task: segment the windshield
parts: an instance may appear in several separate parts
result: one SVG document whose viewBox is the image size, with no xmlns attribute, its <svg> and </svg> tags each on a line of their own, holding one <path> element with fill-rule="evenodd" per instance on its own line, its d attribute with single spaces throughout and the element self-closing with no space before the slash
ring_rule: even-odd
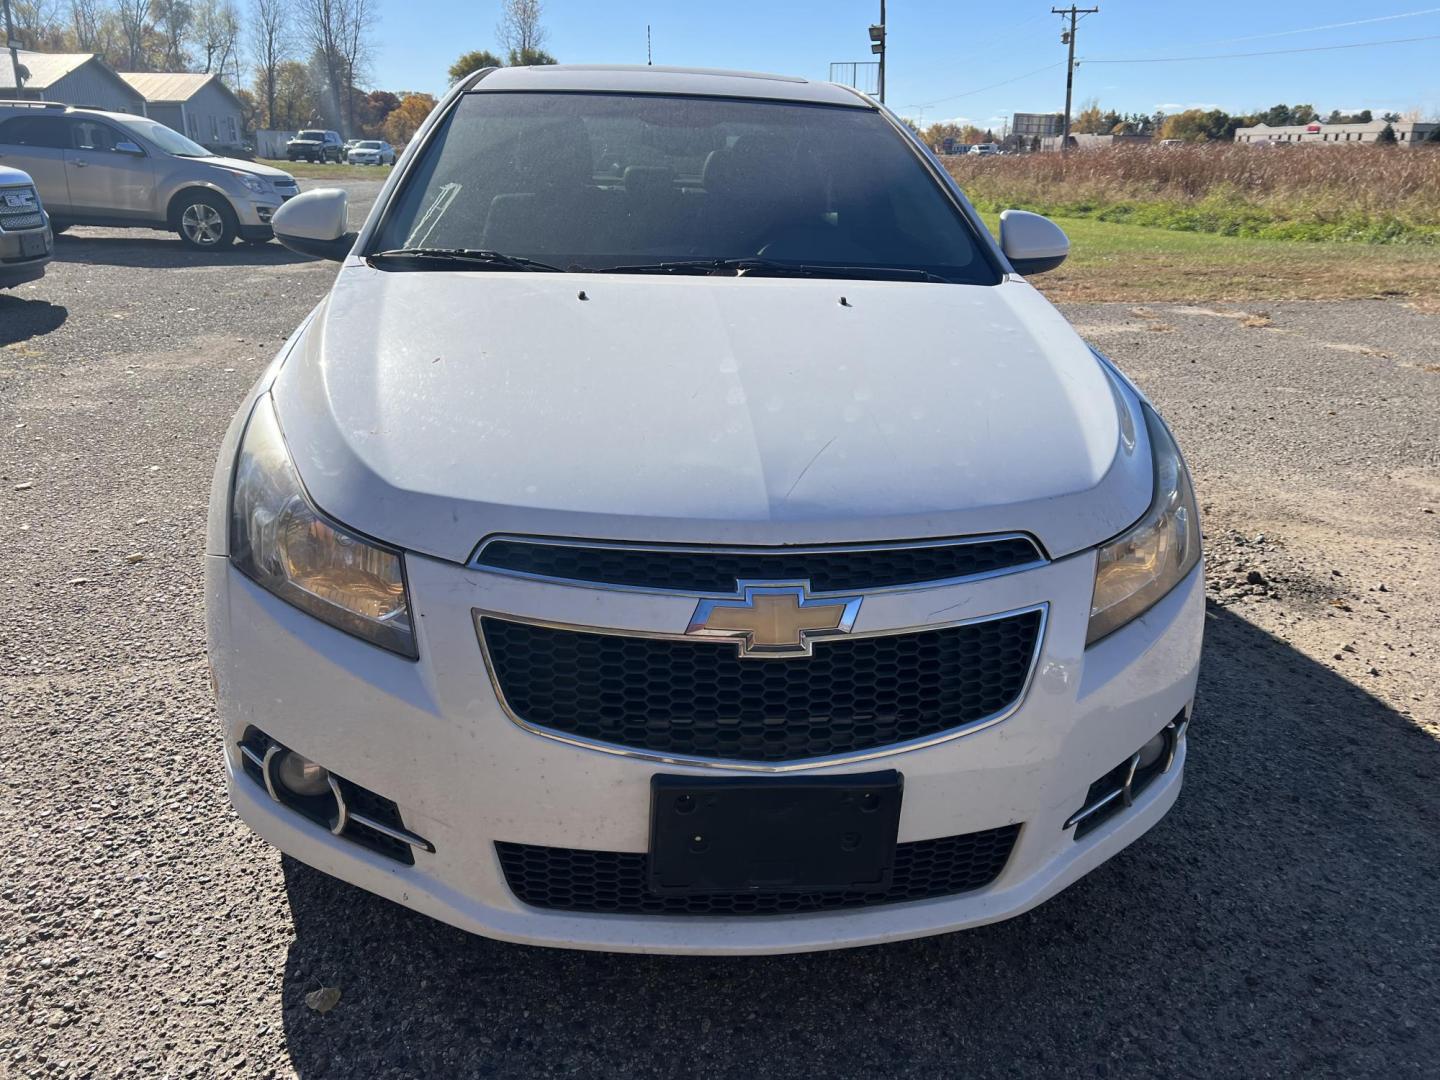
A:
<svg viewBox="0 0 1440 1080">
<path fill-rule="evenodd" d="M 210 157 L 216 156 L 204 147 L 178 132 L 155 121 L 143 118 L 121 118 L 111 116 L 112 119 L 143 137 L 163 152 L 180 157 Z"/>
<path fill-rule="evenodd" d="M 1000 279 L 963 214 L 886 117 L 871 109 L 715 98 L 650 95 L 478 92 L 463 96 L 427 145 L 409 180 L 385 214 L 370 249 L 450 248 L 498 252 L 574 270 L 595 270 L 687 260 L 761 259 L 802 265 L 818 275 L 827 263 L 857 277 L 856 268 L 924 270 L 950 281 L 995 285 Z"/>
<path fill-rule="evenodd" d="M 324 141 L 325 132 L 316 130 L 311 130 L 307 131 L 300 131 L 296 137 L 298 140 L 317 141 Z"/>
<path fill-rule="evenodd" d="M 380 149 L 381 143 L 377 141 L 361 141 L 356 144 L 356 148 L 363 149 Z"/>
</svg>

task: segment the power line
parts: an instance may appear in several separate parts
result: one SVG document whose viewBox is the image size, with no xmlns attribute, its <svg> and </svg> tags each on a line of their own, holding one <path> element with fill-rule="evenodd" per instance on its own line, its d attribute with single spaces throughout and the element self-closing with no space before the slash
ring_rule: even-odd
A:
<svg viewBox="0 0 1440 1080">
<path fill-rule="evenodd" d="M 1064 65 L 1064 60 L 1050 64 L 1038 69 L 994 83 L 958 94 L 939 99 L 935 99 L 927 103 L 910 105 L 906 109 L 927 109 L 939 104 L 967 97 L 1029 78 Z"/>
<path fill-rule="evenodd" d="M 1130 64 L 1178 62 L 1310 53 L 1439 40 L 1440 35 L 1423 36 L 1291 49 L 1172 57 L 1083 59 L 1084 64 Z"/>
<path fill-rule="evenodd" d="M 1436 14 L 1440 14 L 1440 7 L 1415 11 L 1301 28 L 1189 43 L 1193 47 L 1201 47 L 1211 45 L 1231 44 L 1318 32 Z"/>
</svg>

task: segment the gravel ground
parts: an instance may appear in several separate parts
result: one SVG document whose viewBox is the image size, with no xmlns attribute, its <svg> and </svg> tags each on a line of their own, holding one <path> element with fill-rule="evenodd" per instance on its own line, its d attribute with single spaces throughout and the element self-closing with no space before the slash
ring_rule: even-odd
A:
<svg viewBox="0 0 1440 1080">
<path fill-rule="evenodd" d="M 1190 455 L 1206 512 L 1212 601 L 1187 788 L 1174 812 L 1145 839 L 1041 909 L 1000 926 L 900 945 L 800 957 L 712 960 L 564 953 L 475 939 L 319 875 L 269 850 L 228 812 L 205 673 L 200 556 L 213 449 L 244 390 L 331 280 L 332 270 L 271 247 L 212 257 L 187 254 L 172 237 L 82 229 L 64 238 L 46 279 L 0 299 L 0 678 L 0 1077 L 205 1077 L 957 1075 L 1433 1076 L 1440 1072 L 1439 709 L 1432 683 L 1440 663 L 1440 319 L 1388 302 L 1277 305 L 1264 311 L 1104 304 L 1067 312 L 1157 399 Z M 322 1015 L 304 1002 L 320 986 L 340 988 L 340 1003 Z M 376 185 L 352 183 L 358 213 Z"/>
</svg>

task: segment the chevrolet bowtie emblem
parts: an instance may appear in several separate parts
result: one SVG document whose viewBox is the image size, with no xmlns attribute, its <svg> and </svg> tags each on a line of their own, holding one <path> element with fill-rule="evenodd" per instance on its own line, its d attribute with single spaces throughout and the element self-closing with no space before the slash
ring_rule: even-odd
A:
<svg viewBox="0 0 1440 1080">
<path fill-rule="evenodd" d="M 742 657 L 764 658 L 810 656 L 813 639 L 847 634 L 851 631 L 861 604 L 861 597 L 811 598 L 804 585 L 781 585 L 740 582 L 740 595 L 733 599 L 704 599 L 699 602 L 686 631 L 687 635 L 736 640 Z"/>
</svg>

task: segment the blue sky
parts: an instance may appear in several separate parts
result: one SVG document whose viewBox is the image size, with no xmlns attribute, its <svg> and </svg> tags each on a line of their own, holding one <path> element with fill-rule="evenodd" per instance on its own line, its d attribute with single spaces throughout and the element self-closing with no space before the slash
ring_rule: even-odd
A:
<svg viewBox="0 0 1440 1080">
<path fill-rule="evenodd" d="M 1269 0 L 1216 0 L 1184 5 L 1163 0 L 1084 0 L 1102 11 L 1081 23 L 1076 103 L 1092 98 L 1123 112 L 1203 106 L 1243 111 L 1283 102 L 1329 109 L 1440 113 L 1440 4 L 1418 0 Z M 549 50 L 564 62 L 645 63 L 645 24 L 652 25 L 655 63 L 774 71 L 827 79 L 830 62 L 869 59 L 866 26 L 878 16 L 879 0 L 723 0 L 544 0 Z M 1050 1 L 889 0 L 888 104 L 923 121 L 964 118 L 989 126 L 1013 111 L 1057 111 L 1064 106 L 1064 51 Z M 448 64 L 465 49 L 494 47 L 498 0 L 382 0 L 373 82 L 388 89 L 443 91 Z M 1162 63 L 1087 63 L 1082 61 L 1296 50 L 1419 36 L 1433 40 L 1374 47 Z"/>
</svg>

